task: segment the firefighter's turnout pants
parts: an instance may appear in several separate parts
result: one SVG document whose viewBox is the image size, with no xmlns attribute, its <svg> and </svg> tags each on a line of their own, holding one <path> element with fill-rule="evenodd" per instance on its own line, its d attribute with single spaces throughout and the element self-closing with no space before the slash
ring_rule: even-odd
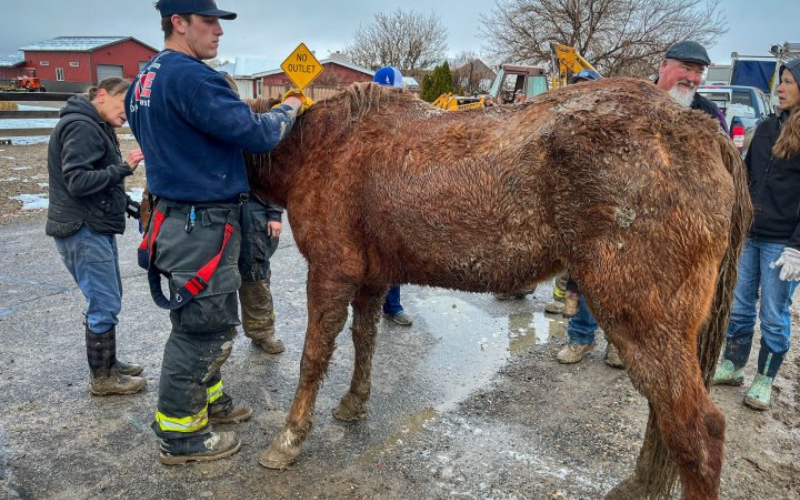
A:
<svg viewBox="0 0 800 500">
<path fill-rule="evenodd" d="M 168 277 L 171 293 L 180 288 L 204 265 L 221 250 L 226 222 L 231 222 L 234 230 L 208 286 L 183 307 L 170 312 L 172 330 L 165 347 L 160 382 L 158 407 L 153 427 L 158 437 L 172 439 L 207 433 L 211 431 L 208 421 L 208 407 L 224 395 L 220 369 L 232 351 L 232 329 L 239 324 L 238 314 L 237 291 L 241 282 L 237 264 L 241 246 L 240 203 L 210 204 L 194 204 L 194 219 L 191 205 L 172 203 L 160 199 L 156 209 L 165 214 L 165 219 L 157 236 L 154 265 Z"/>
<path fill-rule="evenodd" d="M 269 237 L 267 230 L 269 220 L 267 207 L 256 199 L 252 198 L 242 205 L 241 223 L 242 229 L 242 235 L 241 254 L 238 265 L 242 281 L 249 282 L 265 281 L 269 285 L 271 274 L 269 259 L 274 253 L 278 245 L 278 239 Z"/>
</svg>

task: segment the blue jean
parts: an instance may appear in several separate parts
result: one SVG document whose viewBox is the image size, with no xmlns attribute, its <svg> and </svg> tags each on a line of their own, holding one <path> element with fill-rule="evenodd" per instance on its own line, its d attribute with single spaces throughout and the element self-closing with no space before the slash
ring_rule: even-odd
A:
<svg viewBox="0 0 800 500">
<path fill-rule="evenodd" d="M 386 296 L 383 306 L 383 310 L 384 314 L 389 315 L 395 315 L 400 313 L 404 311 L 404 310 L 400 302 L 400 286 L 392 286 Z"/>
<path fill-rule="evenodd" d="M 85 225 L 75 233 L 63 238 L 55 237 L 55 243 L 62 260 L 88 302 L 85 313 L 89 330 L 93 333 L 105 333 L 118 323 L 118 315 L 121 311 L 122 285 L 116 239 L 115 235 L 94 233 Z"/>
<path fill-rule="evenodd" d="M 779 258 L 785 246 L 781 243 L 772 243 L 747 237 L 738 266 L 738 279 L 734 292 L 734 301 L 726 337 L 729 343 L 749 345 L 752 341 L 757 315 L 761 322 L 761 346 L 778 355 L 789 350 L 791 330 L 790 306 L 792 301 L 792 295 L 798 285 L 797 281 L 786 282 L 779 279 L 780 268 L 770 269 L 770 264 Z M 761 308 L 757 312 L 757 304 L 760 289 Z"/>
<path fill-rule="evenodd" d="M 598 324 L 589 310 L 586 304 L 584 296 L 581 293 L 579 301 L 579 306 L 577 314 L 570 319 L 568 325 L 568 333 L 569 343 L 584 345 L 593 343 L 595 340 L 595 335 L 598 328 Z"/>
</svg>

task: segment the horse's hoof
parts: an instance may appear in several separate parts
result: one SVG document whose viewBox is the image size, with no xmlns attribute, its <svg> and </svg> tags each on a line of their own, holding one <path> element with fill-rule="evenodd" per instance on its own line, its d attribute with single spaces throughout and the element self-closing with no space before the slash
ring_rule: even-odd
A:
<svg viewBox="0 0 800 500">
<path fill-rule="evenodd" d="M 286 450 L 281 450 L 273 443 L 264 451 L 260 455 L 259 460 L 259 464 L 266 468 L 276 470 L 286 470 L 294 463 L 299 455 L 301 450 L 301 446 L 289 446 Z"/>
<path fill-rule="evenodd" d="M 604 500 L 639 500 L 645 498 L 647 495 L 647 489 L 645 484 L 637 478 L 638 477 L 634 474 L 622 481 L 605 495 Z"/>
<path fill-rule="evenodd" d="M 334 417 L 339 420 L 349 422 L 360 420 L 367 414 L 363 404 L 359 398 L 348 392 L 342 399 L 339 405 L 332 412 Z"/>
</svg>

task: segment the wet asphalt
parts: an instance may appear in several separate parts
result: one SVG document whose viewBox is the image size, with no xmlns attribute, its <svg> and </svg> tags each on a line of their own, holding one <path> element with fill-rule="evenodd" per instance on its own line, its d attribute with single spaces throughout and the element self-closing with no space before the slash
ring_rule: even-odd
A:
<svg viewBox="0 0 800 500">
<path fill-rule="evenodd" d="M 140 237 L 135 221 L 129 220 L 127 233 L 118 240 L 124 289 L 123 308 L 118 329 L 118 357 L 143 364 L 149 385 L 143 394 L 102 398 L 90 396 L 82 324 L 83 297 L 60 261 L 52 240 L 43 234 L 44 216 L 34 216 L 0 227 L 0 339 L 0 401 L 0 498 L 28 499 L 149 498 L 539 498 L 551 488 L 528 489 L 526 475 L 538 471 L 558 482 L 571 475 L 569 466 L 549 465 L 530 454 L 533 432 L 523 427 L 474 429 L 469 422 L 470 415 L 480 415 L 488 391 L 519 382 L 501 376 L 511 358 L 566 339 L 563 319 L 542 313 L 553 287 L 544 283 L 526 300 L 499 302 L 489 294 L 471 294 L 409 285 L 402 288 L 402 303 L 415 322 L 411 328 L 381 321 L 373 369 L 373 387 L 367 418 L 347 425 L 332 418 L 331 412 L 349 385 L 353 355 L 348 324 L 338 339 L 338 346 L 317 402 L 315 426 L 296 465 L 287 472 L 268 471 L 257 464 L 258 456 L 280 429 L 294 394 L 306 322 L 305 299 L 306 265 L 295 246 L 288 223 L 272 263 L 272 286 L 277 316 L 277 332 L 288 348 L 282 355 L 268 355 L 254 349 L 243 335 L 238 335 L 232 356 L 222 369 L 226 392 L 251 404 L 255 413 L 248 423 L 223 428 L 240 432 L 244 446 L 231 460 L 166 468 L 158 463 L 157 441 L 149 427 L 156 410 L 160 365 L 169 327 L 168 315 L 151 303 L 144 272 L 137 267 L 135 256 Z M 465 478 L 455 474 L 446 450 L 457 445 L 468 448 L 473 456 Z M 607 382 L 626 384 L 625 377 L 614 371 Z M 517 469 L 527 472 L 513 481 L 502 475 Z M 590 482 L 588 491 L 607 488 Z"/>
</svg>

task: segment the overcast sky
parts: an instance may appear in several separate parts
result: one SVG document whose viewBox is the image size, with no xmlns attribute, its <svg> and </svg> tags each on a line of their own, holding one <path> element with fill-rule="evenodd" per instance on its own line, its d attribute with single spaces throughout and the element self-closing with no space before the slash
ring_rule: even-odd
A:
<svg viewBox="0 0 800 500">
<path fill-rule="evenodd" d="M 378 0 L 364 1 L 338 1 L 306 0 L 300 3 L 274 2 L 263 0 L 217 0 L 220 8 L 237 12 L 239 16 L 235 21 L 223 21 L 224 34 L 220 46 L 220 56 L 229 59 L 239 56 L 254 56 L 283 61 L 300 42 L 304 42 L 321 59 L 328 57 L 330 52 L 343 49 L 352 41 L 352 35 L 359 26 L 371 24 L 376 12 L 390 12 L 401 6 L 403 10 L 415 10 L 424 14 L 437 13 L 448 31 L 448 49 L 451 56 L 465 50 L 480 52 L 484 41 L 479 37 L 480 11 L 490 11 L 494 0 L 405 0 L 402 5 L 395 1 Z M 13 54 L 20 47 L 60 36 L 85 36 L 108 35 L 132 36 L 158 49 L 163 46 L 158 15 L 151 0 L 20 0 L 7 4 L 0 23 L 0 56 Z M 729 30 L 709 52 L 714 63 L 728 63 L 732 51 L 750 55 L 767 55 L 771 45 L 786 42 L 800 42 L 800 0 L 722 0 L 722 6 Z"/>
</svg>

